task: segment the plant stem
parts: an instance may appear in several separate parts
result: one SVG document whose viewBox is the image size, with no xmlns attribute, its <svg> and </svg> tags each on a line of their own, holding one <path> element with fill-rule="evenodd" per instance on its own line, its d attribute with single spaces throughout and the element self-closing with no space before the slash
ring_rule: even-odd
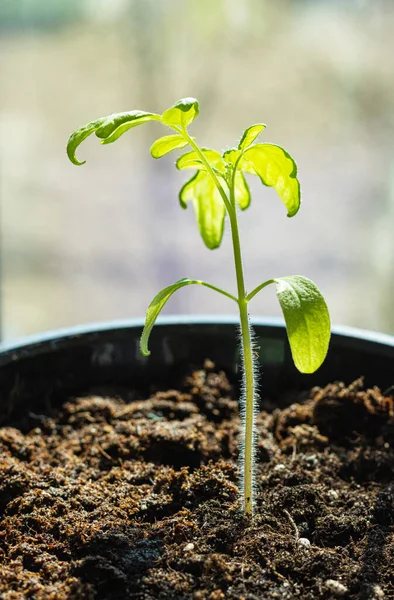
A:
<svg viewBox="0 0 394 600">
<path fill-rule="evenodd" d="M 243 417 L 244 434 L 243 461 L 243 465 L 241 462 L 241 470 L 243 477 L 243 506 L 245 515 L 251 517 L 253 513 L 254 462 L 254 405 L 255 385 L 253 367 L 252 342 L 248 311 L 248 301 L 246 295 L 242 262 L 237 216 L 235 208 L 234 189 L 234 178 L 230 190 L 230 200 L 234 209 L 229 215 L 231 225 L 234 259 L 236 274 L 238 293 L 238 300 L 240 320 L 242 352 L 243 356 L 243 368 L 245 403 L 245 411 Z"/>
<path fill-rule="evenodd" d="M 232 208 L 229 202 L 227 195 L 222 186 L 218 178 L 212 168 L 210 164 L 199 147 L 189 135 L 185 127 L 182 131 L 182 129 L 174 128 L 177 132 L 184 136 L 184 137 L 188 142 L 190 146 L 194 149 L 199 156 L 206 169 L 217 188 L 222 198 L 227 210 L 229 216 L 231 216 Z"/>
<path fill-rule="evenodd" d="M 265 287 L 273 283 L 275 283 L 277 282 L 273 279 L 269 280 L 268 280 L 261 284 L 248 294 L 246 298 L 248 302 L 258 293 Z"/>
<path fill-rule="evenodd" d="M 176 131 L 182 134 L 199 156 L 220 193 L 228 213 L 231 227 L 234 259 L 238 294 L 237 302 L 239 307 L 243 369 L 245 402 L 243 441 L 244 445 L 241 461 L 243 509 L 246 516 L 252 517 L 253 511 L 254 458 L 254 404 L 255 386 L 253 364 L 251 332 L 247 307 L 248 301 L 245 286 L 238 225 L 235 198 L 235 184 L 236 164 L 233 170 L 233 175 L 229 185 L 230 199 L 200 148 L 188 134 L 186 129 Z"/>
<path fill-rule="evenodd" d="M 238 304 L 238 300 L 236 297 L 229 293 L 223 290 L 222 289 L 200 280 L 195 280 L 195 283 L 202 285 L 215 291 L 227 297 L 232 300 Z"/>
</svg>

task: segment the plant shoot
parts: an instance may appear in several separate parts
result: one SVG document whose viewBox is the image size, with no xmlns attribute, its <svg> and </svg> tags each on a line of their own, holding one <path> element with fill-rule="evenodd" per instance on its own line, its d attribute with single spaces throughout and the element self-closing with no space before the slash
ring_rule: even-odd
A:
<svg viewBox="0 0 394 600">
<path fill-rule="evenodd" d="M 193 169 L 193 175 L 182 187 L 179 194 L 180 206 L 185 209 L 192 203 L 194 209 L 200 234 L 206 246 L 212 250 L 219 247 L 222 241 L 226 215 L 230 224 L 237 289 L 234 295 L 213 285 L 200 280 L 184 278 L 168 286 L 157 294 L 147 309 L 144 329 L 140 341 L 142 355 L 149 356 L 148 343 L 152 328 L 163 307 L 175 292 L 186 285 L 203 285 L 235 302 L 239 311 L 243 375 L 243 396 L 241 403 L 243 426 L 242 436 L 243 444 L 240 468 L 243 510 L 248 517 L 253 515 L 255 426 L 257 370 L 254 366 L 253 338 L 248 312 L 249 303 L 264 287 L 273 284 L 283 313 L 294 363 L 301 373 L 312 373 L 323 363 L 327 352 L 330 336 L 330 317 L 324 298 L 313 281 L 299 275 L 274 278 L 262 283 L 249 293 L 245 285 L 238 222 L 238 211 L 249 208 L 251 196 L 245 175 L 258 176 L 263 184 L 274 188 L 287 211 L 288 218 L 295 216 L 300 207 L 300 189 L 296 165 L 292 157 L 280 146 L 255 141 L 266 127 L 261 123 L 252 125 L 245 130 L 238 145 L 222 153 L 198 145 L 188 129 L 199 113 L 199 103 L 193 98 L 184 98 L 160 115 L 138 110 L 114 114 L 91 122 L 75 131 L 69 138 L 67 149 L 68 156 L 75 165 L 85 164 L 76 158 L 77 147 L 94 132 L 104 145 L 114 142 L 129 129 L 151 121 L 158 121 L 172 132 L 154 141 L 150 154 L 157 159 L 175 150 L 188 148 L 176 161 L 177 169 Z"/>
</svg>

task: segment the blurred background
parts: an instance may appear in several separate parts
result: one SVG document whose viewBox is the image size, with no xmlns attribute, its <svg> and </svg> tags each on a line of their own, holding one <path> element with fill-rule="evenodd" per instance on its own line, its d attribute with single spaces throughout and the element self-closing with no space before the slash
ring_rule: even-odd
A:
<svg viewBox="0 0 394 600">
<path fill-rule="evenodd" d="M 160 113 L 183 96 L 195 96 L 200 102 L 200 115 L 190 129 L 201 145 L 221 149 L 235 145 L 246 127 L 258 121 L 268 125 L 260 140 L 283 145 L 297 161 L 303 194 L 303 207 L 294 219 L 286 219 L 286 211 L 273 191 L 251 178 L 252 206 L 239 217 L 248 290 L 270 277 L 300 273 L 315 280 L 327 298 L 333 322 L 394 333 L 394 0 L 0 0 L 0 194 L 1 216 L 1 307 L 3 336 L 8 339 L 45 330 L 94 321 L 143 316 L 148 303 L 159 289 L 184 276 L 205 280 L 234 292 L 235 286 L 229 229 L 219 250 L 208 251 L 199 237 L 192 209 L 181 211 L 176 194 L 190 173 L 175 171 L 175 152 L 157 162 L 149 156 L 150 143 L 165 133 L 158 124 L 147 124 L 131 131 L 111 146 L 101 146 L 93 135 L 80 147 L 79 156 L 88 162 L 78 169 L 68 161 L 64 150 L 69 134 L 81 124 L 113 112 L 138 109 Z M 166 313 L 233 313 L 236 307 L 225 298 L 197 285 L 179 291 L 167 305 Z M 253 315 L 280 315 L 273 287 L 256 297 L 250 307 Z"/>
</svg>

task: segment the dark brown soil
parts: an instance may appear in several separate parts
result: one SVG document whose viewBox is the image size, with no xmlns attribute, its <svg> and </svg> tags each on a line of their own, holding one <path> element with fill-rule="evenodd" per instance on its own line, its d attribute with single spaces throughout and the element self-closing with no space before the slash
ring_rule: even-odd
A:
<svg viewBox="0 0 394 600">
<path fill-rule="evenodd" d="M 30 427 L 3 427 L 0 431 L 0 600 L 44 599 L 239 600 L 394 599 L 394 423 L 393 400 L 376 389 L 363 391 L 362 379 L 349 386 L 335 383 L 292 398 L 282 398 L 281 409 L 269 410 L 271 399 L 262 399 L 265 410 L 258 415 L 257 494 L 254 522 L 245 521 L 239 509 L 237 453 L 238 406 L 226 377 L 207 361 L 204 369 L 191 373 L 180 390 L 159 391 L 146 400 L 128 402 L 127 397 L 88 396 L 71 399 L 57 413 L 47 417 L 30 413 Z"/>
</svg>

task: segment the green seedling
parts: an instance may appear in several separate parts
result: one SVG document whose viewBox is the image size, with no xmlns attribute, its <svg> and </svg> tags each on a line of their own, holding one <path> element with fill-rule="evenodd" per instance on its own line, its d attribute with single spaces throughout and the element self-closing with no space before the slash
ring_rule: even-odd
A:
<svg viewBox="0 0 394 600">
<path fill-rule="evenodd" d="M 180 207 L 187 209 L 189 202 L 193 205 L 200 234 L 206 246 L 213 251 L 221 245 L 226 217 L 230 222 L 237 287 L 236 296 L 201 280 L 184 278 L 170 285 L 158 293 L 149 305 L 140 344 L 142 354 L 149 357 L 148 340 L 156 319 L 171 296 L 182 287 L 193 284 L 205 286 L 225 296 L 236 303 L 239 309 L 241 349 L 243 372 L 243 396 L 241 400 L 243 423 L 243 444 L 240 468 L 243 510 L 248 517 L 253 515 L 255 426 L 257 372 L 254 361 L 253 336 L 248 313 L 248 304 L 266 286 L 274 284 L 279 302 L 283 312 L 294 363 L 301 373 L 312 373 L 323 363 L 327 352 L 330 336 L 330 317 L 324 298 L 314 283 L 303 276 L 286 276 L 265 281 L 248 293 L 245 285 L 238 222 L 238 209 L 243 211 L 249 207 L 252 197 L 244 174 L 258 176 L 265 186 L 273 187 L 286 208 L 288 217 L 295 216 L 300 207 L 300 189 L 295 161 L 281 146 L 255 142 L 265 128 L 264 124 L 255 124 L 245 130 L 237 147 L 229 149 L 222 154 L 216 150 L 200 147 L 187 129 L 199 114 L 199 103 L 193 98 L 184 98 L 161 115 L 137 110 L 112 115 L 98 119 L 76 130 L 69 138 L 67 149 L 68 156 L 75 165 L 82 165 L 75 155 L 80 143 L 94 132 L 104 145 L 114 142 L 129 129 L 151 121 L 156 121 L 169 128 L 172 133 L 154 141 L 150 154 L 157 159 L 175 150 L 189 148 L 175 161 L 178 169 L 192 169 L 195 173 L 182 187 L 179 194 Z"/>
</svg>

